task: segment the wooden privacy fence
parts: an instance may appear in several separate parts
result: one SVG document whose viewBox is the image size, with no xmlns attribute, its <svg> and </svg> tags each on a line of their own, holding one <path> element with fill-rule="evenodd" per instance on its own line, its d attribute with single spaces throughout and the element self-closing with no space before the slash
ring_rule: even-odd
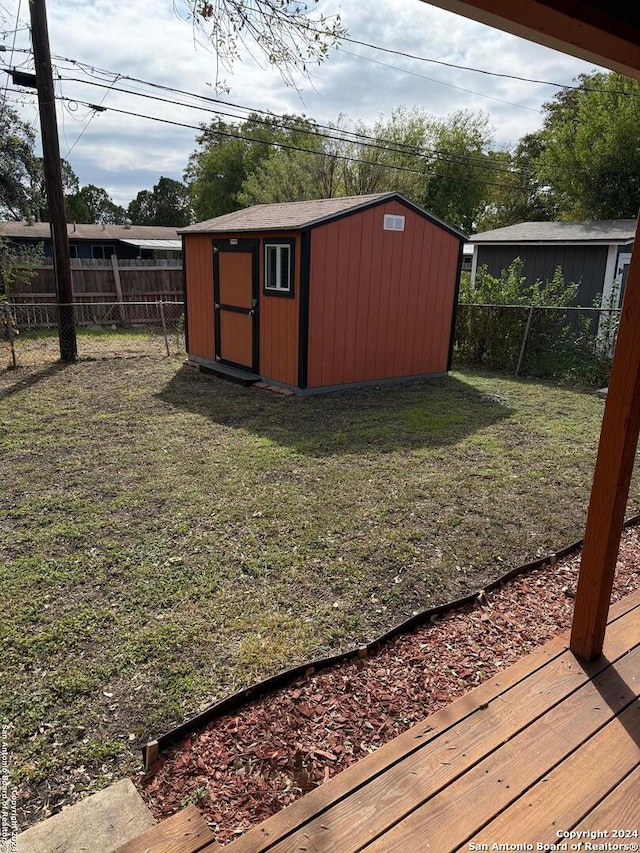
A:
<svg viewBox="0 0 640 853">
<path fill-rule="evenodd" d="M 157 317 L 157 303 L 161 301 L 168 302 L 180 302 L 183 298 L 182 260 L 122 260 L 112 256 L 110 260 L 71 259 L 73 292 L 77 323 L 95 322 L 95 310 L 91 310 L 89 304 L 108 303 L 114 306 L 109 319 L 132 323 L 153 322 Z M 14 287 L 10 294 L 10 302 L 16 306 L 33 306 L 35 310 L 24 315 L 30 317 L 29 326 L 38 326 L 44 317 L 55 316 L 55 309 L 48 313 L 42 306 L 53 306 L 56 302 L 55 273 L 52 265 L 46 264 L 37 270 L 29 284 Z M 145 307 L 145 303 L 151 303 L 148 311 Z M 83 304 L 87 305 L 86 310 L 81 309 Z M 45 320 L 44 325 L 50 324 Z"/>
</svg>

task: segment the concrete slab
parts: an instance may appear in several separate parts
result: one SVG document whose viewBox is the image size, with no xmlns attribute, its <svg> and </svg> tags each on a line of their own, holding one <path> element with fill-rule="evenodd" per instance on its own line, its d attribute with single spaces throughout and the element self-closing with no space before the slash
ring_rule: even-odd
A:
<svg viewBox="0 0 640 853">
<path fill-rule="evenodd" d="M 126 843 L 155 825 L 155 821 L 130 779 L 124 779 L 89 797 L 19 834 L 17 840 L 17 853 L 89 853 L 109 853 L 117 847 Z"/>
</svg>

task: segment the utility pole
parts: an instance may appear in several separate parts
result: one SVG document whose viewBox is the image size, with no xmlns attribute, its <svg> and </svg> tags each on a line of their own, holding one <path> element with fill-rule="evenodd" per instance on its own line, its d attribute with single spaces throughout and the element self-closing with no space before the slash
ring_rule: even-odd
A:
<svg viewBox="0 0 640 853">
<path fill-rule="evenodd" d="M 60 354 L 62 362 L 74 362 L 77 357 L 77 346 L 74 315 L 70 257 L 64 201 L 61 164 L 55 104 L 55 96 L 52 71 L 45 0 L 29 0 L 30 14 L 43 152 L 45 184 L 49 209 L 59 317 L 58 322 Z"/>
</svg>

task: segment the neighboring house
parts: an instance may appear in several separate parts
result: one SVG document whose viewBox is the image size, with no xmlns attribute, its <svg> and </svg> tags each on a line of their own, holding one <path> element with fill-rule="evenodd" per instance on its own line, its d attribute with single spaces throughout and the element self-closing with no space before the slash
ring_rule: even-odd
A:
<svg viewBox="0 0 640 853">
<path fill-rule="evenodd" d="M 473 244 L 469 243 L 464 243 L 463 250 L 461 268 L 462 272 L 471 272 L 473 267 L 474 248 Z"/>
<path fill-rule="evenodd" d="M 496 277 L 518 257 L 523 261 L 525 274 L 529 282 L 551 279 L 557 267 L 561 266 L 566 284 L 573 282 L 580 284 L 574 304 L 590 308 L 600 293 L 605 305 L 615 281 L 620 282 L 615 308 L 620 301 L 623 293 L 633 245 L 636 224 L 635 219 L 575 222 L 525 222 L 476 234 L 470 238 L 475 248 L 472 267 L 472 280 L 480 266 L 486 265 L 490 274 Z"/>
<path fill-rule="evenodd" d="M 253 375 L 300 391 L 327 390 L 341 386 L 445 373 L 449 369 L 464 235 L 394 192 L 373 195 L 254 206 L 183 229 L 186 286 L 187 350 L 190 360 L 204 369 Z"/>
<path fill-rule="evenodd" d="M 119 259 L 181 258 L 182 245 L 176 229 L 157 226 L 82 224 L 68 223 L 67 227 L 71 258 L 107 260 L 114 254 Z M 5 221 L 0 223 L 0 237 L 4 237 L 19 245 L 43 243 L 46 258 L 52 257 L 50 223 Z"/>
</svg>

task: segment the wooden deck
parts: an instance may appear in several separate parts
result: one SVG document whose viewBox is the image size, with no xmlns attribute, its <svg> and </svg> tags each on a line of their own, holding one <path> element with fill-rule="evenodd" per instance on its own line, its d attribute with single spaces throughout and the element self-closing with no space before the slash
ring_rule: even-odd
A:
<svg viewBox="0 0 640 853">
<path fill-rule="evenodd" d="M 568 649 L 569 635 L 562 635 L 427 719 L 225 847 L 228 853 L 449 853 L 449 851 L 492 850 L 494 845 L 537 845 L 563 842 L 557 833 L 594 831 L 609 835 L 584 843 L 640 843 L 640 591 L 611 608 L 603 656 L 590 664 L 581 663 Z M 218 849 L 209 845 L 179 849 L 185 853 Z M 637 836 L 614 838 L 614 831 L 627 830 Z M 177 850 L 177 847 L 152 847 L 152 851 Z"/>
</svg>

